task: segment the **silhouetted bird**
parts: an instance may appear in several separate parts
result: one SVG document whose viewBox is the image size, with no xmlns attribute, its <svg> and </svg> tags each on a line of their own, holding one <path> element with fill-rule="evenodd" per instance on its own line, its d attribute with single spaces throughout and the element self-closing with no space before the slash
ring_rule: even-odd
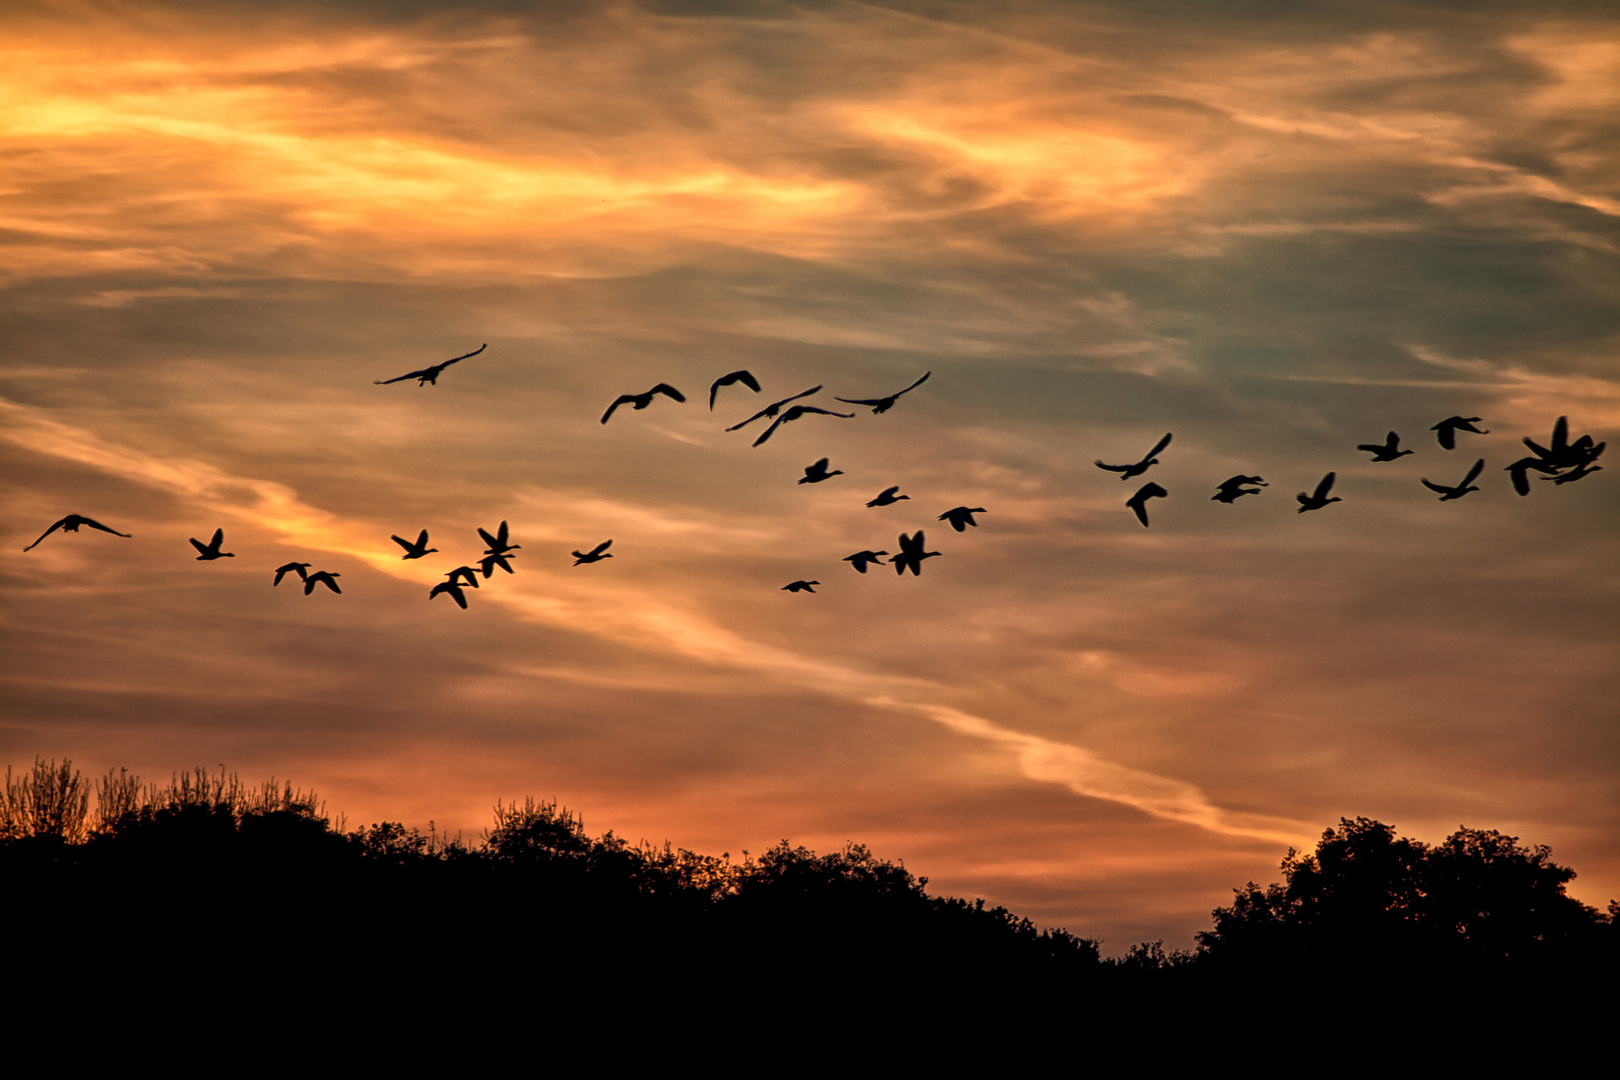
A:
<svg viewBox="0 0 1620 1080">
<path fill-rule="evenodd" d="M 494 567 L 498 566 L 509 574 L 515 573 L 508 559 L 515 557 L 505 553 L 488 555 L 479 562 L 483 575 L 487 580 L 492 574 Z"/>
<path fill-rule="evenodd" d="M 130 538 L 132 534 L 124 534 L 108 527 L 92 519 L 76 514 L 70 514 L 52 525 L 35 541 L 23 549 L 24 552 L 31 550 L 53 532 L 60 529 L 66 532 L 77 532 L 81 526 L 86 526 L 121 537 Z"/>
<path fill-rule="evenodd" d="M 675 388 L 665 383 L 659 383 L 649 391 L 638 395 L 624 394 L 619 396 L 609 407 L 602 417 L 600 423 L 605 424 L 621 404 L 631 404 L 634 410 L 642 410 L 648 408 L 655 394 L 662 394 L 678 402 L 685 402 L 685 397 Z"/>
<path fill-rule="evenodd" d="M 406 550 L 406 554 L 402 556 L 402 560 L 412 560 L 422 558 L 429 553 L 438 552 L 437 548 L 427 548 L 428 538 L 428 530 L 422 529 L 415 543 L 410 542 L 397 535 L 390 537 Z"/>
<path fill-rule="evenodd" d="M 1171 441 L 1173 433 L 1167 433 L 1143 459 L 1131 465 L 1108 465 L 1099 459 L 1095 461 L 1096 466 L 1104 470 L 1121 473 L 1120 479 L 1124 481 L 1145 473 L 1151 466 L 1159 463 L 1156 455 L 1168 446 Z"/>
<path fill-rule="evenodd" d="M 776 417 L 784 406 L 790 402 L 819 392 L 823 388 L 820 384 L 808 390 L 773 403 L 767 406 L 747 419 L 726 429 L 727 432 L 735 431 L 758 419 Z"/>
<path fill-rule="evenodd" d="M 465 578 L 465 583 L 476 589 L 480 587 L 477 577 L 478 571 L 475 567 L 462 566 L 453 570 L 447 574 L 447 581 L 453 584 L 457 582 L 457 578 Z"/>
<path fill-rule="evenodd" d="M 340 574 L 321 571 L 306 575 L 304 581 L 304 592 L 306 596 L 310 595 L 317 584 L 323 584 L 331 591 L 335 593 L 342 593 L 335 580 Z"/>
<path fill-rule="evenodd" d="M 1133 511 L 1140 522 L 1146 528 L 1149 524 L 1146 505 L 1148 499 L 1167 497 L 1168 493 L 1163 487 L 1153 482 L 1149 482 L 1140 488 L 1127 500 L 1126 505 Z"/>
<path fill-rule="evenodd" d="M 424 386 L 430 384 L 436 385 L 437 376 L 448 367 L 460 361 L 477 355 L 487 348 L 487 342 L 477 350 L 438 364 L 394 378 L 387 380 L 375 380 L 373 385 L 384 385 L 415 378 L 419 380 L 419 386 Z"/>
<path fill-rule="evenodd" d="M 1270 486 L 1258 476 L 1235 475 L 1222 482 L 1212 500 L 1230 504 L 1245 495 L 1256 495 L 1260 493 L 1258 487 Z M 1259 485 L 1253 489 L 1244 485 Z"/>
<path fill-rule="evenodd" d="M 773 421 L 771 425 L 752 444 L 755 448 L 764 442 L 783 424 L 791 422 L 809 414 L 818 414 L 844 418 L 852 418 L 854 414 L 840 414 L 817 407 L 797 405 L 789 408 Z"/>
<path fill-rule="evenodd" d="M 1449 501 L 1460 498 L 1470 492 L 1481 490 L 1477 487 L 1470 486 L 1483 470 L 1485 462 L 1483 458 L 1478 460 L 1459 484 L 1451 487 L 1434 484 L 1423 477 L 1421 481 L 1424 486 L 1435 492 L 1440 493 L 1440 501 Z"/>
<path fill-rule="evenodd" d="M 1535 457 L 1525 457 L 1506 467 L 1504 471 L 1509 471 L 1514 489 L 1521 496 L 1526 496 L 1532 491 L 1527 472 L 1532 469 L 1543 473 L 1556 474 L 1558 469 Z"/>
<path fill-rule="evenodd" d="M 1542 477 L 1544 479 L 1551 480 L 1557 485 L 1579 480 L 1597 471 L 1602 471 L 1602 467 L 1588 463 L 1584 463 L 1575 469 L 1555 476 Z"/>
<path fill-rule="evenodd" d="M 836 470 L 828 471 L 829 459 L 825 457 L 804 468 L 805 477 L 797 481 L 798 484 L 817 483 L 827 480 L 834 476 L 843 474 L 843 470 Z"/>
<path fill-rule="evenodd" d="M 521 549 L 520 545 L 509 544 L 509 533 L 507 521 L 502 520 L 496 534 L 492 535 L 480 527 L 476 530 L 486 545 L 485 554 L 503 554 L 507 552 Z"/>
<path fill-rule="evenodd" d="M 602 559 L 614 557 L 610 554 L 605 553 L 607 548 L 614 542 L 610 539 L 599 544 L 588 553 L 583 553 L 577 550 L 572 552 L 576 559 L 575 566 L 587 563 L 593 563 Z"/>
<path fill-rule="evenodd" d="M 819 585 L 820 581 L 806 581 L 801 579 L 790 583 L 783 587 L 783 591 L 815 593 L 814 585 Z"/>
<path fill-rule="evenodd" d="M 1452 416 L 1438 423 L 1430 429 L 1436 432 L 1439 445 L 1448 450 L 1455 450 L 1455 435 L 1458 431 L 1488 435 L 1489 431 L 1476 428 L 1473 423 L 1479 421 L 1480 417 L 1465 418 L 1460 416 Z"/>
<path fill-rule="evenodd" d="M 874 552 L 868 549 L 845 557 L 842 561 L 850 561 L 857 572 L 865 574 L 868 564 L 885 565 L 881 556 L 888 556 L 888 551 Z"/>
<path fill-rule="evenodd" d="M 429 600 L 441 594 L 448 594 L 462 610 L 466 610 L 468 605 L 463 591 L 460 585 L 454 581 L 445 581 L 434 586 L 430 591 Z"/>
<path fill-rule="evenodd" d="M 211 561 L 226 557 L 234 557 L 234 553 L 227 553 L 220 550 L 223 540 L 223 528 L 217 528 L 209 544 L 205 545 L 194 538 L 188 538 L 193 547 L 198 551 L 197 561 Z"/>
<path fill-rule="evenodd" d="M 294 571 L 302 582 L 308 579 L 304 569 L 313 564 L 307 563 L 290 562 L 276 568 L 273 586 L 279 586 L 284 576 Z"/>
<path fill-rule="evenodd" d="M 718 389 L 724 386 L 733 385 L 739 381 L 756 393 L 760 392 L 760 387 L 754 376 L 748 370 L 738 370 L 718 378 L 711 386 L 710 397 L 710 409 L 713 410 Z"/>
<path fill-rule="evenodd" d="M 1300 505 L 1299 513 L 1320 509 L 1332 502 L 1343 501 L 1338 497 L 1328 497 L 1327 494 L 1333 486 L 1336 476 L 1335 472 L 1328 472 L 1320 481 L 1313 493 L 1309 494 L 1303 491 L 1299 492 L 1296 497 Z"/>
<path fill-rule="evenodd" d="M 971 508 L 960 506 L 949 510 L 939 516 L 936 520 L 949 522 L 953 529 L 959 533 L 964 532 L 967 526 L 977 527 L 977 523 L 974 519 L 973 514 L 988 512 L 983 508 Z"/>
<path fill-rule="evenodd" d="M 1400 438 L 1396 432 L 1388 431 L 1385 444 L 1358 444 L 1357 449 L 1373 454 L 1372 460 L 1376 462 L 1384 462 L 1396 460 L 1401 456 L 1411 455 L 1415 451 L 1399 449 Z"/>
<path fill-rule="evenodd" d="M 900 500 L 908 500 L 910 496 L 894 494 L 899 490 L 898 484 L 888 488 L 879 493 L 874 499 L 865 504 L 869 508 L 888 506 Z"/>
<path fill-rule="evenodd" d="M 871 407 L 874 415 L 884 413 L 894 405 L 899 397 L 919 386 L 930 377 L 932 371 L 928 371 L 911 385 L 900 391 L 886 397 L 874 399 L 844 399 L 835 396 L 835 399 L 847 403 Z"/>
<path fill-rule="evenodd" d="M 925 537 L 921 529 L 913 536 L 909 537 L 903 533 L 898 538 L 901 551 L 889 563 L 896 569 L 897 575 L 902 574 L 908 566 L 911 570 L 914 576 L 920 576 L 920 565 L 923 560 L 930 557 L 937 557 L 941 553 L 924 551 Z"/>
<path fill-rule="evenodd" d="M 1568 468 L 1576 468 L 1595 461 L 1607 444 L 1594 444 L 1591 435 L 1583 435 L 1573 443 L 1568 442 L 1568 432 L 1567 417 L 1560 416 L 1555 424 L 1550 446 L 1544 448 L 1527 437 L 1522 440 L 1536 455 L 1540 464 L 1539 471 L 1552 472 Z"/>
</svg>

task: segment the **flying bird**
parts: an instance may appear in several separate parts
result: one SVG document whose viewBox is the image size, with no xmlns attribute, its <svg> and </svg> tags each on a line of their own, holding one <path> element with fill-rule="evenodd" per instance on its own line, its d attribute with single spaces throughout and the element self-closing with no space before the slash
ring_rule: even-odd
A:
<svg viewBox="0 0 1620 1080">
<path fill-rule="evenodd" d="M 865 504 L 869 508 L 887 506 L 901 500 L 908 500 L 910 496 L 894 494 L 899 491 L 899 486 L 895 485 L 888 488 L 879 493 L 875 498 Z"/>
<path fill-rule="evenodd" d="M 1173 433 L 1167 433 L 1144 458 L 1134 464 L 1124 465 L 1108 465 L 1099 459 L 1095 461 L 1096 466 L 1108 471 L 1121 473 L 1120 479 L 1124 481 L 1143 474 L 1152 466 L 1159 463 L 1156 455 L 1167 447 L 1171 441 Z"/>
<path fill-rule="evenodd" d="M 89 526 L 95 529 L 125 538 L 130 538 L 131 534 L 125 534 L 104 525 L 92 519 L 76 514 L 70 514 L 52 525 L 35 541 L 23 549 L 24 553 L 36 546 L 54 531 L 60 529 L 66 532 L 78 532 L 81 526 Z"/>
<path fill-rule="evenodd" d="M 1148 527 L 1149 523 L 1146 504 L 1149 499 L 1167 497 L 1168 493 L 1166 489 L 1154 482 L 1148 482 L 1140 488 L 1126 501 L 1126 505 L 1131 509 L 1144 527 Z"/>
<path fill-rule="evenodd" d="M 468 606 L 463 589 L 457 582 L 450 580 L 435 585 L 430 591 L 429 596 L 430 600 L 441 594 L 449 594 L 461 609 L 466 610 Z"/>
<path fill-rule="evenodd" d="M 448 583 L 455 584 L 458 578 L 464 578 L 466 584 L 476 589 L 480 587 L 477 577 L 478 570 L 474 567 L 460 566 L 446 574 Z"/>
<path fill-rule="evenodd" d="M 783 591 L 815 593 L 814 585 L 819 585 L 820 581 L 806 581 L 801 579 L 790 583 L 783 587 Z"/>
<path fill-rule="evenodd" d="M 846 403 L 871 407 L 874 415 L 884 413 L 894 405 L 899 397 L 919 386 L 931 376 L 931 370 L 908 387 L 889 396 L 873 399 L 844 399 L 835 396 L 835 399 Z"/>
<path fill-rule="evenodd" d="M 811 465 L 804 468 L 804 477 L 796 482 L 797 484 L 818 483 L 826 480 L 834 476 L 843 474 L 843 470 L 836 470 L 828 471 L 829 458 L 823 457 Z"/>
<path fill-rule="evenodd" d="M 735 431 L 758 419 L 776 417 L 784 406 L 790 402 L 819 392 L 823 388 L 820 384 L 808 390 L 773 403 L 741 422 L 726 429 L 727 432 Z"/>
<path fill-rule="evenodd" d="M 478 349 L 472 352 L 432 366 L 387 380 L 375 380 L 373 385 L 384 385 L 415 378 L 419 380 L 419 386 L 424 386 L 430 384 L 436 385 L 437 376 L 451 365 L 481 353 L 487 347 L 486 343 Z"/>
<path fill-rule="evenodd" d="M 973 514 L 988 512 L 983 508 L 971 508 L 960 506 L 949 510 L 939 516 L 936 520 L 949 522 L 953 529 L 959 533 L 964 532 L 967 526 L 977 527 L 977 523 L 974 519 Z"/>
<path fill-rule="evenodd" d="M 1484 467 L 1485 462 L 1482 457 L 1475 464 L 1459 484 L 1449 487 L 1432 483 L 1425 478 L 1421 481 L 1424 486 L 1435 492 L 1440 493 L 1440 501 L 1449 501 L 1460 498 L 1470 492 L 1482 490 L 1475 486 L 1470 486 L 1475 479 L 1479 476 Z"/>
<path fill-rule="evenodd" d="M 1313 493 L 1309 494 L 1302 491 L 1295 496 L 1300 504 L 1299 513 L 1320 509 L 1332 502 L 1343 501 L 1338 497 L 1327 497 L 1333 485 L 1337 475 L 1333 472 L 1328 472 L 1318 484 Z"/>
<path fill-rule="evenodd" d="M 1558 475 L 1545 477 L 1543 479 L 1551 480 L 1556 485 L 1560 485 L 1578 480 L 1597 471 L 1602 471 L 1602 467 L 1586 462 L 1572 470 Z"/>
<path fill-rule="evenodd" d="M 890 563 L 896 570 L 897 575 L 902 575 L 908 566 L 911 570 L 914 576 L 920 576 L 920 567 L 923 560 L 930 557 L 937 557 L 941 553 L 924 551 L 925 539 L 923 530 L 918 530 L 915 535 L 909 537 L 903 533 L 898 538 L 901 549 L 900 554 L 894 556 Z"/>
<path fill-rule="evenodd" d="M 509 543 L 508 521 L 502 520 L 496 533 L 493 535 L 478 526 L 476 530 L 486 545 L 485 554 L 493 554 L 498 555 L 520 549 L 522 545 L 514 545 Z"/>
<path fill-rule="evenodd" d="M 1439 445 L 1448 450 L 1455 450 L 1455 435 L 1458 431 L 1487 435 L 1489 431 L 1476 428 L 1472 425 L 1482 419 L 1479 417 L 1465 418 L 1458 415 L 1446 418 L 1429 429 L 1436 432 Z"/>
<path fill-rule="evenodd" d="M 757 394 L 761 389 L 755 377 L 748 370 L 738 370 L 718 378 L 711 386 L 710 397 L 710 410 L 713 411 L 718 389 L 724 386 L 732 385 L 740 381 Z"/>
<path fill-rule="evenodd" d="M 854 570 L 864 575 L 869 564 L 885 565 L 881 556 L 888 556 L 888 551 L 874 552 L 867 549 L 845 557 L 842 561 L 850 561 Z"/>
<path fill-rule="evenodd" d="M 309 563 L 290 562 L 275 569 L 275 576 L 272 587 L 279 585 L 286 574 L 295 572 L 301 582 L 308 579 L 304 569 L 313 564 Z"/>
<path fill-rule="evenodd" d="M 816 414 L 827 415 L 842 418 L 852 418 L 855 414 L 841 414 L 817 407 L 797 405 L 789 408 L 773 421 L 771 425 L 755 440 L 752 446 L 757 447 L 765 442 L 781 424 L 792 422 L 808 414 Z"/>
<path fill-rule="evenodd" d="M 321 571 L 306 575 L 304 581 L 304 592 L 306 596 L 310 595 L 317 584 L 324 584 L 331 592 L 341 594 L 341 590 L 334 579 L 342 574 Z"/>
<path fill-rule="evenodd" d="M 1222 482 L 1218 487 L 1217 493 L 1211 497 L 1211 501 L 1219 501 L 1230 505 L 1242 496 L 1260 494 L 1259 487 L 1270 486 L 1258 476 L 1235 475 Z M 1253 488 L 1244 485 L 1258 485 Z"/>
<path fill-rule="evenodd" d="M 1558 470 L 1544 460 L 1536 457 L 1525 457 L 1503 469 L 1510 472 L 1513 487 L 1520 496 L 1528 496 L 1532 489 L 1529 481 L 1528 470 L 1533 469 L 1539 472 L 1556 475 Z"/>
<path fill-rule="evenodd" d="M 1388 431 L 1384 444 L 1358 444 L 1357 449 L 1371 453 L 1373 462 L 1384 462 L 1396 460 L 1401 456 L 1411 455 L 1415 451 L 1399 449 L 1400 437 L 1395 431 Z"/>
<path fill-rule="evenodd" d="M 492 575 L 494 567 L 498 566 L 509 574 L 515 573 L 508 559 L 515 557 L 502 553 L 500 554 L 491 554 L 484 557 L 479 563 L 483 576 L 487 579 Z"/>
<path fill-rule="evenodd" d="M 594 563 L 602 559 L 614 557 L 610 553 L 606 553 L 606 549 L 614 542 L 610 539 L 599 544 L 588 553 L 583 553 L 577 550 L 572 552 L 576 559 L 575 566 L 587 563 Z"/>
<path fill-rule="evenodd" d="M 223 540 L 223 528 L 217 528 L 209 544 L 205 545 L 194 538 L 188 538 L 193 547 L 198 551 L 197 561 L 211 561 L 226 557 L 234 557 L 234 553 L 227 553 L 220 550 Z"/>
<path fill-rule="evenodd" d="M 655 394 L 662 394 L 682 403 L 686 400 L 683 394 L 675 388 L 666 383 L 661 382 L 645 393 L 637 395 L 622 394 L 611 404 L 603 415 L 600 422 L 605 425 L 618 407 L 623 404 L 629 404 L 637 411 L 647 409 Z"/>
<path fill-rule="evenodd" d="M 406 554 L 402 556 L 402 560 L 410 560 L 422 558 L 429 553 L 438 552 L 437 548 L 427 548 L 428 538 L 428 530 L 422 529 L 418 538 L 414 544 L 394 534 L 391 538 L 405 549 Z"/>
</svg>

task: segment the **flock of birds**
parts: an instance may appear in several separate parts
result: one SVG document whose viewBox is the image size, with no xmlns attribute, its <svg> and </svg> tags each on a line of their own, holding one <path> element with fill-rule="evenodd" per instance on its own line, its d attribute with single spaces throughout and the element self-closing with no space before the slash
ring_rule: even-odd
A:
<svg viewBox="0 0 1620 1080">
<path fill-rule="evenodd" d="M 1522 440 L 1532 453 L 1505 467 L 1519 496 L 1529 495 L 1531 471 L 1558 485 L 1576 481 L 1602 469 L 1595 463 L 1606 447 L 1587 434 L 1570 442 L 1566 417 L 1559 417 L 1546 447 L 1527 437 Z M 477 589 L 498 568 L 511 575 L 518 545 L 511 543 L 508 524 L 504 519 L 494 533 L 476 528 L 486 547 L 475 565 L 459 565 L 429 591 L 429 600 L 447 594 L 463 611 L 468 607 L 465 588 Z M 856 414 L 793 403 L 822 391 L 819 385 L 772 403 L 725 431 L 735 432 L 759 420 L 771 420 L 751 445 L 763 445 L 782 425 L 815 415 L 851 420 Z M 908 569 L 919 577 L 923 561 L 941 554 L 927 549 L 924 530 L 898 535 L 899 552 L 863 550 L 844 557 L 863 576 L 870 565 L 891 565 L 900 576 Z M 311 563 L 294 561 L 275 568 L 272 586 L 279 586 L 289 574 L 296 574 L 307 597 L 319 586 L 339 594 L 338 572 L 311 571 Z M 674 386 L 661 382 L 642 394 L 619 394 L 600 418 L 604 426 L 622 404 L 638 411 L 648 408 L 659 395 L 683 404 L 687 398 Z M 1237 474 L 1221 482 L 1211 500 L 1230 505 L 1243 496 L 1258 495 L 1268 484 L 1259 476 Z M 1119 465 L 1096 461 L 1096 466 L 1127 481 L 1149 472 L 1173 438 L 1169 432 L 1137 462 Z M 1440 447 L 1455 451 L 1458 432 L 1485 435 L 1490 433 L 1474 426 L 1481 418 L 1452 416 L 1432 426 Z M 1448 502 L 1482 489 L 1474 485 L 1486 465 L 1480 457 L 1457 485 L 1438 484 L 1422 477 L 1422 484 Z M 124 538 L 131 536 L 82 515 L 70 514 L 51 526 L 23 551 L 30 551 L 55 531 L 74 532 L 85 526 Z M 483 352 L 487 344 L 472 352 L 391 379 L 374 381 L 380 386 L 416 378 L 420 386 L 437 385 L 437 378 L 450 366 Z M 1337 475 L 1329 471 L 1311 492 L 1298 492 L 1299 513 L 1318 510 L 1343 499 L 1330 495 Z M 1389 431 L 1384 442 L 1359 444 L 1357 449 L 1371 454 L 1373 462 L 1394 462 L 1415 452 L 1401 447 L 1399 434 Z M 1147 502 L 1170 494 L 1163 486 L 1149 480 L 1124 503 L 1145 528 L 1149 525 Z M 881 398 L 833 400 L 870 409 L 875 416 L 891 410 L 900 398 L 928 381 L 930 371 L 903 389 Z M 710 387 L 709 406 L 712 413 L 721 389 L 739 384 L 758 394 L 762 388 L 752 372 L 740 369 L 717 378 Z M 952 507 L 935 518 L 960 533 L 978 525 L 974 515 L 988 512 L 983 507 Z M 403 549 L 402 560 L 416 560 L 437 552 L 424 528 L 413 541 L 395 534 L 390 538 Z M 236 557 L 223 549 L 224 531 L 216 528 L 208 544 L 190 537 L 198 562 Z M 805 467 L 797 484 L 817 484 L 843 474 L 826 456 Z M 587 552 L 573 551 L 575 567 L 612 558 L 609 538 Z M 893 484 L 865 504 L 869 508 L 883 508 L 910 499 Z M 781 587 L 785 592 L 814 592 L 821 581 L 800 579 Z"/>
</svg>

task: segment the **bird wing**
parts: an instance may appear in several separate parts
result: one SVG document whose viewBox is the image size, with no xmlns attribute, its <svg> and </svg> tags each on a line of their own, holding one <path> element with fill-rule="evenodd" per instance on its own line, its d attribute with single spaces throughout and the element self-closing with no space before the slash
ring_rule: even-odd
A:
<svg viewBox="0 0 1620 1080">
<path fill-rule="evenodd" d="M 1152 458 L 1169 445 L 1172 439 L 1173 433 L 1167 433 L 1142 460 L 1145 462 Z"/>
<path fill-rule="evenodd" d="M 223 529 L 217 527 L 209 546 L 211 549 L 218 550 L 222 544 L 223 540 Z"/>
<path fill-rule="evenodd" d="M 407 541 L 397 535 L 391 535 L 391 539 L 404 548 L 408 552 L 413 551 L 414 547 Z"/>
<path fill-rule="evenodd" d="M 418 378 L 436 370 L 436 368 L 428 368 L 415 371 L 387 380 L 374 380 L 374 385 L 386 385 L 414 378 Z"/>
<path fill-rule="evenodd" d="M 470 357 L 475 356 L 482 352 L 487 346 L 487 342 L 479 347 L 480 348 L 469 353 L 446 361 L 434 366 L 434 369 L 441 370 L 453 364 Z"/>
<path fill-rule="evenodd" d="M 598 555 L 610 547 L 613 541 L 609 539 L 596 546 L 590 553 L 593 556 Z"/>
<path fill-rule="evenodd" d="M 799 416 L 811 413 L 833 416 L 843 418 L 853 418 L 854 414 L 841 414 L 828 410 L 817 407 L 809 406 L 794 406 L 789 411 L 794 412 Z"/>
<path fill-rule="evenodd" d="M 1141 524 L 1145 527 L 1149 526 L 1144 494 L 1140 491 L 1127 501 L 1126 505 L 1132 509 Z"/>
<path fill-rule="evenodd" d="M 1552 446 L 1555 452 L 1565 449 L 1567 445 L 1568 428 L 1566 416 L 1560 416 L 1555 424 L 1552 435 Z"/>
<path fill-rule="evenodd" d="M 795 395 L 780 400 L 772 404 L 769 408 L 774 409 L 785 405 L 789 402 L 817 393 L 823 389 L 823 384 L 818 384 L 810 389 Z"/>
<path fill-rule="evenodd" d="M 931 371 L 929 371 L 913 383 L 903 390 L 891 396 L 895 398 L 919 386 L 931 376 Z"/>
<path fill-rule="evenodd" d="M 629 403 L 633 403 L 636 399 L 636 395 L 621 394 L 608 408 L 601 418 L 601 423 L 606 424 L 611 416 L 619 405 Z"/>
<path fill-rule="evenodd" d="M 765 442 L 783 422 L 785 422 L 794 413 L 794 409 L 801 408 L 796 406 L 776 418 L 772 423 L 754 442 L 752 446 L 757 447 Z"/>
<path fill-rule="evenodd" d="M 428 530 L 424 529 L 420 531 L 419 536 L 414 547 L 416 549 L 425 549 L 429 538 Z"/>
<path fill-rule="evenodd" d="M 1531 490 L 1527 473 L 1529 459 L 1524 459 L 1507 467 L 1504 471 L 1509 471 L 1515 491 L 1521 496 L 1527 496 Z"/>
<path fill-rule="evenodd" d="M 1097 459 L 1094 464 L 1100 468 L 1109 471 L 1122 473 L 1129 470 L 1134 466 L 1128 465 L 1113 465 L 1105 464 L 1101 459 Z"/>
<path fill-rule="evenodd" d="M 1446 494 L 1453 493 L 1456 489 L 1435 484 L 1424 478 L 1420 481 L 1424 486 L 1437 493 Z"/>
<path fill-rule="evenodd" d="M 830 463 L 830 459 L 826 457 L 817 460 L 812 466 L 806 469 L 807 474 L 814 472 L 824 472 Z"/>
<path fill-rule="evenodd" d="M 1462 481 L 1459 487 L 1466 487 L 1472 483 L 1481 473 L 1485 465 L 1485 461 L 1482 457 L 1474 465 Z"/>
<path fill-rule="evenodd" d="M 1384 453 L 1389 447 L 1385 444 L 1358 444 L 1356 449 L 1376 454 Z"/>
<path fill-rule="evenodd" d="M 876 407 L 890 400 L 889 398 L 869 399 L 846 399 L 835 396 L 835 400 L 858 405 Z"/>
<path fill-rule="evenodd" d="M 1327 494 L 1333 486 L 1336 478 L 1336 472 L 1328 472 L 1321 480 L 1314 491 L 1313 498 L 1320 499 L 1325 498 Z"/>
<path fill-rule="evenodd" d="M 495 548 L 502 545 L 493 535 L 478 526 L 476 530 L 485 543 L 487 548 Z"/>
<path fill-rule="evenodd" d="M 1448 422 L 1443 422 L 1430 430 L 1437 430 L 1437 438 L 1439 443 L 1444 449 L 1451 450 L 1455 448 L 1455 430 Z"/>
<path fill-rule="evenodd" d="M 194 538 L 188 538 L 188 540 L 201 555 L 208 555 L 211 549 Z"/>
<path fill-rule="evenodd" d="M 666 383 L 661 382 L 651 389 L 648 393 L 661 393 L 679 402 L 685 403 L 686 399 L 680 391 Z"/>
</svg>

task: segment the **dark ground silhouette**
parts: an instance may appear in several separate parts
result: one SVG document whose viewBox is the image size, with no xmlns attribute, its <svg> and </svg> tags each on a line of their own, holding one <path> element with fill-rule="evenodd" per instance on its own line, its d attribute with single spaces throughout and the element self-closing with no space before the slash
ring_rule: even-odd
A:
<svg viewBox="0 0 1620 1080">
<path fill-rule="evenodd" d="M 1243 886 L 1190 953 L 1142 942 L 1117 961 L 1100 958 L 1098 941 L 1035 925 L 1000 907 L 927 893 L 927 881 L 855 844 L 822 856 L 786 842 L 742 860 L 586 833 L 581 818 L 551 802 L 496 807 L 493 826 L 472 843 L 387 822 L 347 831 L 313 795 L 271 782 L 255 788 L 201 769 L 154 786 L 118 771 L 91 785 L 68 764 L 40 763 L 7 781 L 0 807 L 0 900 L 11 934 L 12 970 L 46 973 L 45 982 L 169 972 L 196 1007 L 228 969 L 232 993 L 312 991 L 391 1001 L 458 988 L 508 1008 L 537 994 L 604 1002 L 638 1016 L 692 1019 L 707 1011 L 734 1019 L 923 1009 L 930 1025 L 988 1031 L 1015 1024 L 1071 1024 L 1080 1018 L 1210 1015 L 1265 994 L 1273 1008 L 1304 1007 L 1312 993 L 1374 993 L 1393 1002 L 1412 994 L 1503 992 L 1532 997 L 1537 986 L 1571 994 L 1614 971 L 1617 904 L 1606 916 L 1564 894 L 1574 872 L 1551 861 L 1550 852 L 1493 831 L 1463 829 L 1434 847 L 1396 836 L 1393 827 L 1361 817 L 1325 831 L 1314 854 L 1287 853 L 1281 884 Z"/>
</svg>

